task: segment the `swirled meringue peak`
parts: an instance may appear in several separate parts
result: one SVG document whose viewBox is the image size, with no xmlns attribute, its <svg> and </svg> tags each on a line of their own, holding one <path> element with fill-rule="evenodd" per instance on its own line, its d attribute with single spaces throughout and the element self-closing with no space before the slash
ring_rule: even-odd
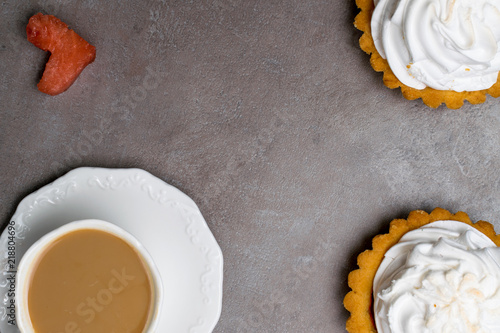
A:
<svg viewBox="0 0 500 333">
<path fill-rule="evenodd" d="M 392 71 L 403 84 L 420 90 L 429 87 L 439 90 L 468 91 L 475 91 L 490 88 L 497 80 L 500 69 L 500 1 L 496 0 L 374 0 L 375 6 L 371 23 L 372 36 L 377 50 L 383 58 L 387 60 Z"/>
<path fill-rule="evenodd" d="M 388 250 L 376 274 L 373 287 L 374 297 L 374 315 L 378 333 L 491 333 L 500 332 L 500 249 L 487 236 L 465 223 L 454 221 L 437 221 L 405 234 L 398 243 Z"/>
</svg>

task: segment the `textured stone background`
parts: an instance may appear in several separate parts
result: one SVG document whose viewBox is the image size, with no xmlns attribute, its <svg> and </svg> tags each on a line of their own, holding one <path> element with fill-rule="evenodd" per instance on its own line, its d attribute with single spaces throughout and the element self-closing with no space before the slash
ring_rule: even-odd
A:
<svg viewBox="0 0 500 333">
<path fill-rule="evenodd" d="M 467 105 L 457 111 L 427 108 L 420 100 L 410 101 L 383 86 L 381 75 L 370 68 L 368 56 L 356 46 L 360 34 L 351 24 L 357 11 L 353 1 L 330 0 L 292 1 L 255 0 L 145 1 L 1 1 L 0 32 L 0 220 L 6 224 L 22 197 L 78 166 L 141 167 L 182 190 L 196 201 L 225 254 L 224 308 L 215 332 L 343 332 L 347 314 L 342 305 L 348 272 L 355 267 L 355 259 L 376 233 L 385 232 L 391 219 L 405 217 L 411 210 L 441 208 L 467 211 L 474 220 L 490 220 L 500 231 L 500 100 L 489 99 L 480 106 Z M 97 58 L 67 92 L 55 97 L 46 96 L 35 89 L 48 56 L 25 40 L 25 26 L 29 17 L 39 11 L 57 15 L 97 48 Z"/>
</svg>

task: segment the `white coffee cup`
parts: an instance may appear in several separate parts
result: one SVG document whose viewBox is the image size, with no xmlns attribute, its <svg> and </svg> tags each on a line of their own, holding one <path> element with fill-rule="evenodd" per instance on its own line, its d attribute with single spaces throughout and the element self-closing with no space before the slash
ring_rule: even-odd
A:
<svg viewBox="0 0 500 333">
<path fill-rule="evenodd" d="M 98 230 L 107 232 L 121 239 L 131 246 L 137 252 L 148 269 L 151 277 L 153 290 L 152 295 L 154 299 L 148 320 L 143 333 L 154 333 L 159 320 L 159 314 L 161 307 L 163 295 L 163 290 L 160 273 L 156 267 L 153 260 L 145 248 L 137 239 L 127 232 L 114 224 L 100 220 L 90 219 L 72 222 L 64 225 L 50 232 L 42 237 L 29 248 L 22 258 L 19 264 L 16 277 L 16 319 L 17 325 L 21 333 L 35 333 L 34 327 L 31 321 L 28 304 L 28 294 L 31 277 L 34 271 L 33 267 L 37 263 L 40 256 L 57 240 L 61 237 L 72 232 L 80 230 Z"/>
</svg>

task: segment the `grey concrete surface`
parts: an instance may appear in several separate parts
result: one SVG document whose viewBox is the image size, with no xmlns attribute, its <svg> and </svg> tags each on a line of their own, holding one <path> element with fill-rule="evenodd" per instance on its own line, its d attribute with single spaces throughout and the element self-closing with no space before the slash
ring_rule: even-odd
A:
<svg viewBox="0 0 500 333">
<path fill-rule="evenodd" d="M 430 109 L 419 101 L 406 101 L 398 91 L 384 88 L 381 75 L 370 68 L 368 56 L 356 44 L 360 34 L 351 24 L 357 11 L 353 1 L 330 0 L 290 1 L 257 0 L 113 1 L 92 0 L 72 1 L 9 1 L 1 1 L 0 32 L 0 221 L 6 224 L 22 197 L 78 166 L 141 167 L 182 190 L 196 201 L 223 251 L 225 260 L 223 311 L 215 332 L 342 332 L 348 315 L 341 304 L 347 288 L 347 273 L 354 268 L 356 255 L 369 246 L 371 237 L 386 230 L 391 219 L 405 217 L 411 210 L 441 208 L 467 211 L 473 220 L 489 220 L 500 230 L 500 101 L 489 97 L 484 105 L 465 105 L 461 110 Z M 39 11 L 56 15 L 97 48 L 97 58 L 66 93 L 53 97 L 39 93 L 36 87 L 48 55 L 26 41 L 25 27 L 29 17 Z"/>
</svg>

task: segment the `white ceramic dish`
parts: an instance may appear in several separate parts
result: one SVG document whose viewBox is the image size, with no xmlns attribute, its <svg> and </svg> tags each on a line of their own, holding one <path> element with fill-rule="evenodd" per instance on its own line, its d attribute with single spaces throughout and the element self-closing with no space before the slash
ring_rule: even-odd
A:
<svg viewBox="0 0 500 333">
<path fill-rule="evenodd" d="M 116 236 L 128 243 L 140 256 L 143 262 L 147 265 L 155 293 L 152 314 L 148 321 L 146 333 L 156 333 L 163 294 L 163 289 L 160 274 L 156 267 L 154 261 L 141 243 L 132 235 L 116 225 L 105 221 L 93 219 L 87 219 L 68 223 L 50 232 L 42 237 L 31 246 L 26 252 L 18 265 L 16 281 L 16 324 L 21 332 L 31 333 L 35 333 L 28 309 L 28 298 L 29 284 L 32 278 L 33 268 L 39 260 L 40 256 L 57 240 L 63 236 L 78 230 L 100 230 Z"/>
<path fill-rule="evenodd" d="M 20 260 L 29 247 L 45 234 L 72 221 L 88 219 L 98 219 L 114 223 L 137 238 L 151 255 L 161 275 L 164 294 L 157 331 L 164 333 L 211 333 L 220 316 L 222 300 L 223 257 L 220 249 L 195 203 L 180 191 L 143 170 L 132 169 L 78 168 L 31 194 L 22 200 L 12 218 L 0 237 L 0 333 L 18 333 L 19 329 L 11 322 L 15 294 L 13 278 Z"/>
</svg>

